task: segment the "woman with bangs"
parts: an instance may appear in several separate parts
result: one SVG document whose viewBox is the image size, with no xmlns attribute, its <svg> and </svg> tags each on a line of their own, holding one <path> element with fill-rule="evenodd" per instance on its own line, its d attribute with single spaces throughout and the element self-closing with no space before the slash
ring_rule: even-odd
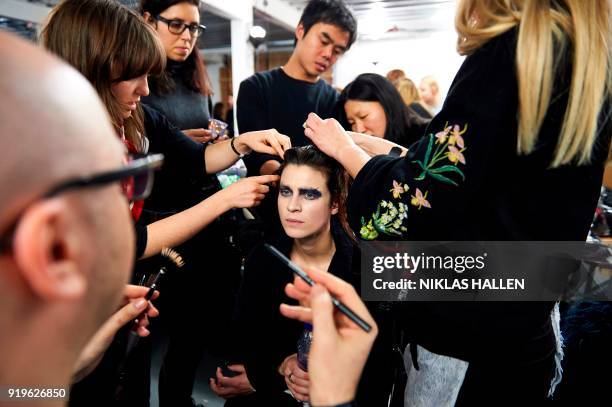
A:
<svg viewBox="0 0 612 407">
<path fill-rule="evenodd" d="M 165 159 L 150 197 L 144 202 L 136 203 L 131 209 L 137 224 L 137 258 L 145 258 L 157 254 L 165 247 L 175 247 L 188 240 L 230 208 L 250 207 L 258 204 L 269 190 L 266 184 L 277 180 L 277 176 L 263 176 L 244 179 L 180 212 L 159 220 L 139 216 L 150 208 L 156 209 L 166 200 L 176 180 L 195 179 L 224 170 L 252 150 L 283 156 L 283 151 L 290 147 L 289 139 L 273 130 L 246 133 L 231 140 L 209 145 L 196 142 L 185 135 L 156 110 L 140 103 L 140 98 L 149 95 L 147 75 L 163 73 L 166 61 L 165 51 L 156 34 L 138 14 L 114 0 L 64 0 L 53 9 L 41 35 L 43 46 L 70 63 L 90 81 L 106 106 L 118 136 L 125 142 L 127 150 L 133 154 L 163 153 Z M 111 360 L 101 364 L 94 374 L 86 379 L 97 388 L 96 393 L 98 405 L 148 405 L 149 393 L 150 341 L 142 341 L 140 346 L 133 351 L 126 368 L 118 382 L 115 377 L 117 360 Z M 73 400 L 77 400 L 80 393 L 86 401 L 91 395 L 77 389 L 73 394 Z M 207 273 L 218 270 L 200 270 Z"/>
<path fill-rule="evenodd" d="M 453 82 L 441 111 L 432 120 L 425 136 L 398 157 L 391 155 L 389 146 L 371 144 L 365 152 L 361 140 L 344 131 L 335 120 L 310 115 L 304 132 L 321 150 L 339 161 L 355 180 L 348 198 L 350 227 L 364 240 L 455 241 L 526 241 L 535 252 L 541 248 L 536 241 L 586 241 L 600 193 L 604 165 L 608 157 L 612 127 L 612 53 L 611 4 L 609 0 L 461 0 L 456 18 L 459 52 L 467 56 Z M 513 302 L 402 302 L 401 311 L 410 347 L 405 360 L 409 374 L 405 405 L 418 405 L 417 400 L 428 400 L 428 405 L 447 406 L 514 405 L 544 405 L 560 380 L 559 312 L 555 309 L 555 295 L 528 303 L 517 289 Z M 507 265 L 516 278 L 522 267 L 533 266 L 529 256 L 517 256 Z M 535 278 L 545 278 L 545 268 L 530 269 Z M 541 290 L 528 281 L 527 289 Z"/>
<path fill-rule="evenodd" d="M 43 46 L 75 67 L 92 83 L 108 109 L 113 125 L 131 153 L 140 154 L 163 153 L 165 157 L 163 169 L 159 172 L 157 185 L 167 184 L 180 177 L 190 177 L 222 171 L 253 150 L 280 155 L 290 146 L 289 139 L 273 130 L 246 133 L 233 139 L 212 145 L 196 143 L 171 124 L 157 111 L 140 103 L 140 98 L 149 95 L 147 75 L 163 73 L 166 60 L 164 48 L 152 29 L 133 11 L 113 0 L 64 0 L 53 9 L 41 35 Z M 155 222 L 138 231 L 138 258 L 146 258 L 160 252 L 163 247 L 174 247 L 188 239 L 224 212 L 234 207 L 249 207 L 258 204 L 269 189 L 266 184 L 278 178 L 271 176 L 244 179 L 204 201 L 180 213 Z M 164 190 L 155 186 L 144 207 L 163 199 Z M 133 212 L 138 219 L 142 208 L 134 207 Z"/>
</svg>

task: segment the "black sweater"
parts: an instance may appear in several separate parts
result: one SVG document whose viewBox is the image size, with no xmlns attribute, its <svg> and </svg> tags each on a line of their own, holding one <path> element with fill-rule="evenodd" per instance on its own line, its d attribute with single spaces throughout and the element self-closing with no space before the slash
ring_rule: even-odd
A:
<svg viewBox="0 0 612 407">
<path fill-rule="evenodd" d="M 272 70 L 255 74 L 242 82 L 240 86 L 237 102 L 237 111 L 238 131 L 242 133 L 258 130 L 274 129 L 290 138 L 293 146 L 300 146 L 312 144 L 305 136 L 302 125 L 306 120 L 309 113 L 314 112 L 323 118 L 336 117 L 339 94 L 332 87 L 322 80 L 312 83 L 294 79 L 285 74 L 281 67 Z M 269 160 L 281 160 L 278 157 L 254 152 L 244 158 L 249 175 L 259 175 L 259 170 L 262 164 Z"/>
<path fill-rule="evenodd" d="M 237 310 L 237 323 L 242 332 L 241 353 L 249 380 L 256 391 L 258 403 L 277 403 L 286 387 L 283 377 L 276 371 L 285 358 L 297 352 L 297 340 L 303 329 L 303 323 L 287 318 L 280 314 L 279 307 L 281 303 L 298 304 L 286 295 L 283 288 L 294 279 L 293 273 L 261 246 L 257 246 L 246 261 L 242 286 L 239 294 Z M 391 353 L 392 348 L 390 327 L 386 324 L 387 312 L 379 303 L 369 303 L 368 307 L 379 326 L 379 334 L 365 368 L 357 398 L 361 405 L 384 405 L 388 396 L 392 382 Z M 336 250 L 329 267 L 328 271 L 359 288 L 360 278 L 360 251 L 338 225 L 334 223 L 333 234 Z M 288 257 L 292 247 L 292 240 L 285 235 L 270 242 Z"/>
<path fill-rule="evenodd" d="M 350 226 L 366 240 L 470 241 L 558 240 L 585 241 L 599 194 L 603 169 L 610 141 L 610 121 L 603 117 L 591 164 L 579 166 L 573 164 L 549 169 L 559 135 L 568 96 L 569 72 L 562 72 L 556 80 L 552 100 L 533 153 L 524 156 L 516 154 L 518 89 L 515 67 L 516 30 L 511 30 L 490 41 L 466 59 L 453 82 L 442 110 L 430 123 L 426 136 L 413 145 L 405 158 L 378 156 L 371 159 L 358 174 L 348 200 Z M 514 365 L 542 359 L 555 351 L 550 321 L 551 303 L 402 303 L 409 341 L 420 344 L 432 351 L 470 361 L 490 359 L 493 354 Z M 387 224 L 395 232 L 384 233 L 367 224 L 376 217 L 376 207 L 383 201 L 406 205 L 408 216 L 398 225 Z M 432 208 L 417 208 L 410 202 L 418 187 Z M 396 182 L 410 189 L 398 199 L 390 192 Z M 434 162 L 438 149 L 448 149 L 440 161 Z M 463 156 L 452 162 L 447 154 L 459 151 Z M 454 130 L 463 131 L 460 141 Z"/>
</svg>

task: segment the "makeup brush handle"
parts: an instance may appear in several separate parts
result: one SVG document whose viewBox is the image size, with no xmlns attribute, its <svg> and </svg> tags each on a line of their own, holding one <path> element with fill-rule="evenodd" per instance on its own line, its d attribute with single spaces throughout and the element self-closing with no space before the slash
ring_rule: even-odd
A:
<svg viewBox="0 0 612 407">
<path fill-rule="evenodd" d="M 366 332 L 370 332 L 372 329 L 371 325 L 369 324 L 356 314 L 349 308 L 336 298 L 332 297 L 332 303 L 344 314 L 355 323 L 359 326 Z"/>
</svg>

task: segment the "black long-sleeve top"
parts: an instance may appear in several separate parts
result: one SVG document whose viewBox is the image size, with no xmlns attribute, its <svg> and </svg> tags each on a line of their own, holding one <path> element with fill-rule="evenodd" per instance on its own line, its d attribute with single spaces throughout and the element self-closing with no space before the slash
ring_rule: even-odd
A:
<svg viewBox="0 0 612 407">
<path fill-rule="evenodd" d="M 255 74 L 243 81 L 240 85 L 237 101 L 237 113 L 238 131 L 242 133 L 259 130 L 274 129 L 290 138 L 293 146 L 300 146 L 312 144 L 305 136 L 302 125 L 306 120 L 309 113 L 314 112 L 323 118 L 336 117 L 339 97 L 339 93 L 329 85 L 321 79 L 315 83 L 298 80 L 290 78 L 280 67 L 272 70 Z M 244 158 L 249 175 L 259 175 L 259 171 L 262 164 L 269 160 L 281 161 L 279 157 L 261 153 L 253 152 Z"/>
<path fill-rule="evenodd" d="M 609 103 L 603 111 L 591 163 L 579 166 L 571 164 L 549 169 L 560 132 L 569 93 L 570 70 L 561 70 L 556 79 L 550 106 L 543 123 L 534 151 L 528 155 L 517 155 L 517 132 L 518 85 L 515 70 L 516 30 L 513 29 L 491 40 L 467 58 L 455 77 L 441 112 L 431 121 L 426 136 L 411 146 L 407 157 L 378 156 L 371 159 L 357 175 L 348 199 L 349 217 L 352 229 L 364 240 L 465 241 L 549 241 L 554 240 L 585 241 L 596 205 L 610 141 Z M 549 356 L 556 348 L 550 321 L 551 303 L 413 303 L 402 304 L 408 340 L 432 351 L 466 360 L 486 360 L 494 355 L 512 363 L 525 363 Z M 390 204 L 399 212 L 400 206 L 407 216 L 393 216 Z"/>
<path fill-rule="evenodd" d="M 257 246 L 246 261 L 243 281 L 238 300 L 237 317 L 238 328 L 242 331 L 241 353 L 249 381 L 256 390 L 258 403 L 274 403 L 286 388 L 283 376 L 278 373 L 278 368 L 286 357 L 297 352 L 297 341 L 304 327 L 303 323 L 284 317 L 279 310 L 280 303 L 298 304 L 284 293 L 285 285 L 295 280 L 292 272 L 261 246 Z M 365 368 L 357 398 L 361 405 L 384 405 L 391 389 L 393 369 L 391 368 L 392 348 L 391 330 L 386 321 L 389 317 L 384 307 L 377 303 L 368 303 L 368 308 L 379 326 L 379 334 Z M 328 271 L 359 288 L 360 278 L 360 251 L 336 223 L 332 229 L 336 250 L 329 267 Z M 289 257 L 292 246 L 292 240 L 285 235 L 269 242 Z"/>
</svg>

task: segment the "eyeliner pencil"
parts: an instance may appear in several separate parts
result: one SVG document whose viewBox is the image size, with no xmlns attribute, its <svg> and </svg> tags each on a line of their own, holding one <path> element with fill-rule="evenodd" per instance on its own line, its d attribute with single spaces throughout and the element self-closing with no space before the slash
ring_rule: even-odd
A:
<svg viewBox="0 0 612 407">
<path fill-rule="evenodd" d="M 313 286 L 315 283 L 309 276 L 287 257 L 272 245 L 264 244 L 265 248 L 278 259 L 295 273 L 299 277 L 310 286 Z M 345 315 L 366 332 L 370 332 L 372 328 L 370 324 L 369 324 L 348 307 L 332 295 L 331 299 L 334 306 Z"/>
</svg>

